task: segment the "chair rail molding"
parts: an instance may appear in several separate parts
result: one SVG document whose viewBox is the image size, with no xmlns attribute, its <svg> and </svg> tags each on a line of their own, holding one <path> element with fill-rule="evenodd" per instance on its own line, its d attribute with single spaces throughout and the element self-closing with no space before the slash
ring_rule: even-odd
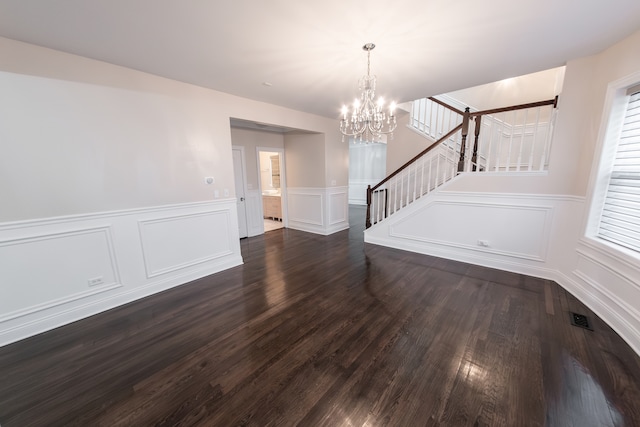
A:
<svg viewBox="0 0 640 427">
<path fill-rule="evenodd" d="M 242 264 L 238 233 L 235 198 L 218 200 L 30 220 L 0 224 L 0 281 L 3 297 L 0 303 L 0 345 L 4 345 L 84 318 L 135 300 L 238 265 Z"/>
<path fill-rule="evenodd" d="M 289 215 L 289 228 L 325 235 L 331 234 L 348 228 L 348 186 L 343 186 L 322 188 L 300 187 L 294 188 L 290 186 L 287 190 Z"/>
</svg>

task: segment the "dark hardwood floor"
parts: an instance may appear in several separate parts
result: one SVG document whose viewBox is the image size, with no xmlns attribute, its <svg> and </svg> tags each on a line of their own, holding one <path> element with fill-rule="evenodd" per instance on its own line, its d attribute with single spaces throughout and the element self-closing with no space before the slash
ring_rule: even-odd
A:
<svg viewBox="0 0 640 427">
<path fill-rule="evenodd" d="M 123 426 L 172 425 L 231 426 L 240 425 L 301 426 L 640 426 L 640 359 L 605 323 L 554 282 L 362 243 L 364 210 L 352 207 L 351 229 L 326 237 L 284 229 L 240 242 L 246 264 L 0 349 L 0 426 Z M 593 332 L 570 325 L 569 310 L 587 314 L 593 322 Z"/>
</svg>

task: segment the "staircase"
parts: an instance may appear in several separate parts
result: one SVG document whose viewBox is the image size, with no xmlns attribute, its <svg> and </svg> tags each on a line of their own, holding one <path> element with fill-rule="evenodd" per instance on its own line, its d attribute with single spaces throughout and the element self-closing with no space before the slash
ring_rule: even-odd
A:
<svg viewBox="0 0 640 427">
<path fill-rule="evenodd" d="M 434 97 L 413 101 L 409 126 L 432 143 L 426 149 L 374 186 L 367 187 L 367 211 L 366 228 L 380 222 L 464 172 L 477 173 L 514 173 L 542 171 L 547 169 L 553 126 L 557 112 L 557 97 L 551 100 L 481 111 L 473 111 L 468 107 L 462 109 Z M 472 138 L 468 138 L 472 122 Z"/>
</svg>

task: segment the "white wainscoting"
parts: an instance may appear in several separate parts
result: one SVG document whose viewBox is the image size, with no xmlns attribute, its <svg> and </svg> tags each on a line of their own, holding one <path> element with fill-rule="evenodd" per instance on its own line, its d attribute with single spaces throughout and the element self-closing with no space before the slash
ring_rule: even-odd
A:
<svg viewBox="0 0 640 427">
<path fill-rule="evenodd" d="M 367 180 L 363 180 L 349 179 L 349 194 L 348 203 L 356 205 L 366 205 L 367 187 L 369 185 L 373 186 L 383 179 L 384 177 L 374 182 Z"/>
<path fill-rule="evenodd" d="M 287 188 L 288 210 L 288 228 L 325 235 L 331 234 L 348 228 L 348 187 L 331 187 L 327 188 Z"/>
<path fill-rule="evenodd" d="M 409 206 L 364 232 L 366 242 L 422 253 L 553 280 L 573 294 L 606 322 L 640 355 L 640 264 L 634 256 L 626 254 L 594 239 L 583 237 L 581 218 L 585 207 L 584 198 L 564 195 L 472 193 L 437 191 Z M 490 247 L 477 246 L 477 240 L 489 240 Z"/>
<path fill-rule="evenodd" d="M 575 237 L 575 230 L 568 230 L 560 219 L 572 216 L 566 212 L 574 213 L 583 199 L 572 196 L 542 196 L 538 195 L 436 191 L 400 211 L 381 223 L 375 225 L 365 232 L 366 242 L 402 249 L 540 277 L 555 279 L 558 261 L 556 256 L 567 250 L 567 241 Z M 479 241 L 486 241 L 489 246 L 481 246 Z"/>
<path fill-rule="evenodd" d="M 231 235 L 225 231 L 231 229 L 231 220 L 228 209 L 223 211 L 210 211 L 199 213 L 166 217 L 162 216 L 154 219 L 138 221 L 145 267 L 147 278 L 152 278 L 229 255 L 233 253 L 232 248 Z M 201 238 L 204 236 L 227 236 L 227 239 L 214 238 L 208 239 Z"/>
<path fill-rule="evenodd" d="M 404 220 L 389 226 L 389 236 L 394 237 L 459 248 L 539 261 L 545 261 L 546 243 L 550 227 L 551 206 L 543 206 L 513 205 L 500 203 L 449 201 L 437 200 L 407 216 Z M 480 240 L 488 242 L 486 247 L 477 245 Z"/>
<path fill-rule="evenodd" d="M 30 234 L 0 242 L 0 281 L 3 291 L 0 300 L 0 322 L 16 318 L 55 306 L 60 305 L 122 286 L 119 276 L 119 270 L 112 241 L 111 225 L 99 227 L 71 229 L 54 233 Z M 99 282 L 89 284 L 89 280 L 98 278 Z M 60 248 L 65 248 L 64 253 L 59 253 Z M 17 291 L 11 291 L 14 286 L 18 287 Z"/>
<path fill-rule="evenodd" d="M 577 258 L 573 271 L 560 274 L 557 281 L 603 319 L 640 355 L 640 288 L 640 263 L 632 256 L 628 256 L 613 248 L 610 244 L 583 237 L 579 242 L 575 251 Z"/>
<path fill-rule="evenodd" d="M 89 316 L 158 292 L 243 263 L 239 244 L 235 198 L 211 202 L 205 202 L 43 219 L 0 224 L 0 346 Z"/>
<path fill-rule="evenodd" d="M 328 187 L 325 192 L 325 196 L 328 202 L 326 205 L 325 218 L 327 218 L 327 225 L 325 229 L 325 234 L 330 234 L 347 229 L 349 228 L 348 217 L 348 187 Z"/>
<path fill-rule="evenodd" d="M 264 233 L 264 224 L 263 215 L 262 196 L 260 190 L 248 190 L 246 193 L 246 203 L 248 231 L 248 237 L 256 236 Z"/>
</svg>

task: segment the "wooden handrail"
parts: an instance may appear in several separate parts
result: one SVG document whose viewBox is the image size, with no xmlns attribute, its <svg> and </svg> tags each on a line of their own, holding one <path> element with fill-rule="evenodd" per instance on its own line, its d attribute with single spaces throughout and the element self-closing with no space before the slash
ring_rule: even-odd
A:
<svg viewBox="0 0 640 427">
<path fill-rule="evenodd" d="M 468 130 L 470 119 L 470 108 L 466 107 L 463 117 L 461 132 L 461 136 L 460 155 L 457 169 L 459 173 L 460 172 L 464 172 L 464 168 L 466 149 L 466 139 L 468 134 Z"/>
<path fill-rule="evenodd" d="M 478 150 L 479 138 L 481 127 L 481 122 L 482 116 L 478 116 L 475 118 L 474 141 L 471 163 L 472 163 L 472 171 L 476 172 L 477 168 L 477 158 Z"/>
<path fill-rule="evenodd" d="M 464 112 L 452 106 L 447 104 L 444 102 L 437 99 L 433 97 L 426 98 L 450 110 L 455 112 L 460 115 L 462 115 L 465 113 Z"/>
<path fill-rule="evenodd" d="M 447 139 L 463 127 L 461 123 L 445 135 L 403 165 L 394 172 L 385 178 L 380 182 L 371 188 L 371 192 L 375 190 L 405 169 L 410 165 L 433 149 L 437 146 L 442 142 Z"/>
<path fill-rule="evenodd" d="M 524 109 L 534 108 L 551 105 L 555 108 L 557 107 L 558 95 L 555 99 L 506 107 L 473 112 L 467 107 L 464 112 L 443 102 L 433 97 L 426 98 L 431 101 L 444 107 L 462 116 L 462 123 L 452 129 L 446 134 L 381 181 L 373 187 L 367 185 L 367 197 L 366 228 L 371 227 L 371 204 L 374 191 L 406 169 L 412 164 L 460 130 L 462 131 L 462 139 L 460 147 L 460 155 L 457 167 L 457 172 L 463 172 L 465 163 L 466 151 L 466 140 L 468 133 L 470 120 L 475 120 L 474 139 L 473 149 L 471 158 L 472 170 L 477 171 L 478 146 L 481 127 L 481 118 L 485 115 L 493 114 Z M 385 210 L 383 219 L 387 217 L 387 212 L 388 194 L 385 190 Z"/>
<path fill-rule="evenodd" d="M 553 105 L 555 109 L 557 102 L 557 96 L 555 99 L 537 102 L 533 103 L 521 104 L 508 107 L 486 110 L 475 112 L 471 112 L 469 116 L 473 117 L 491 114 L 522 109 L 533 108 L 549 105 Z"/>
</svg>

